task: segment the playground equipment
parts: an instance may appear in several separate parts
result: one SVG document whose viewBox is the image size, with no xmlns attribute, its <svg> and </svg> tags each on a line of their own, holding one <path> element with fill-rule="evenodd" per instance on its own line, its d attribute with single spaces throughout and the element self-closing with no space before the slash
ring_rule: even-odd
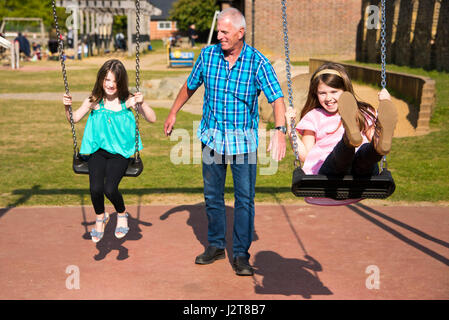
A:
<svg viewBox="0 0 449 320">
<path fill-rule="evenodd" d="M 19 32 L 26 34 L 30 41 L 36 42 L 41 45 L 46 45 L 48 40 L 46 35 L 42 18 L 33 18 L 11 17 L 5 17 L 2 21 L 0 28 L 0 32 L 6 40 L 13 41 L 17 37 Z"/>
<path fill-rule="evenodd" d="M 173 49 L 170 41 L 168 41 L 167 46 L 167 54 L 168 66 L 171 67 L 192 67 L 194 62 L 194 53 L 192 52 L 182 52 L 181 50 L 177 49 Z"/>
<path fill-rule="evenodd" d="M 5 50 L 10 50 L 10 56 L 11 68 L 14 69 L 19 69 L 19 63 L 20 59 L 19 50 L 19 46 L 18 42 L 6 40 L 6 39 L 0 36 L 0 51 L 2 56 L 1 57 L 3 60 L 3 53 L 7 51 Z"/>
<path fill-rule="evenodd" d="M 123 41 L 126 39 L 126 45 L 121 44 L 121 48 L 126 48 L 130 58 L 136 51 L 136 39 L 137 33 L 133 32 L 136 28 L 136 13 L 135 1 L 131 0 L 113 0 L 95 1 L 73 0 L 56 0 L 56 7 L 63 7 L 68 11 L 72 11 L 73 21 L 73 47 L 78 48 L 82 39 L 90 43 L 88 48 L 95 47 L 98 53 L 112 51 L 114 47 L 114 42 L 112 28 L 114 16 L 127 16 L 127 29 Z M 149 1 L 144 1 L 140 2 L 142 19 L 146 23 L 142 23 L 139 41 L 142 46 L 147 47 L 150 43 L 149 26 L 148 22 L 151 16 L 161 14 L 161 10 L 152 5 Z"/>
</svg>

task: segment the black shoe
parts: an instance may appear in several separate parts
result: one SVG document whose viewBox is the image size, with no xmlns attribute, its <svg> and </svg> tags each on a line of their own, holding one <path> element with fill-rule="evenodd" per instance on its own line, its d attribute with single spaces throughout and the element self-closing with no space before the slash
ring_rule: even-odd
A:
<svg viewBox="0 0 449 320">
<path fill-rule="evenodd" d="M 244 276 L 252 276 L 254 273 L 254 269 L 250 266 L 248 258 L 241 256 L 237 256 L 239 257 L 234 258 L 233 264 L 233 268 L 237 275 Z"/>
<path fill-rule="evenodd" d="M 220 249 L 213 246 L 208 246 L 210 247 L 207 247 L 204 253 L 196 257 L 195 262 L 197 264 L 208 264 L 212 263 L 216 260 L 223 259 L 225 258 L 225 253 L 224 249 Z"/>
</svg>

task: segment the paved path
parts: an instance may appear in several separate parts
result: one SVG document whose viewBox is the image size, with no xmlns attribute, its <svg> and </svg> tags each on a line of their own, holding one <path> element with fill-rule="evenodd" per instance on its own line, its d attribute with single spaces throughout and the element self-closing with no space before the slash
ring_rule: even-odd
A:
<svg viewBox="0 0 449 320">
<path fill-rule="evenodd" d="M 239 300 L 296 299 L 449 299 L 449 207 L 404 206 L 374 206 L 363 203 L 345 207 L 318 207 L 306 205 L 256 205 L 255 240 L 251 248 L 251 262 L 257 270 L 255 277 L 239 277 L 234 274 L 228 258 L 206 266 L 194 265 L 194 257 L 203 251 L 207 239 L 204 204 L 173 206 L 130 206 L 129 234 L 119 241 L 113 236 L 116 220 L 115 212 L 107 226 L 105 238 L 97 244 L 92 243 L 88 232 L 94 223 L 94 213 L 90 206 L 55 208 L 57 207 L 9 208 L 0 209 L 0 241 L 2 248 L 0 255 L 0 299 L 199 299 L 235 299 Z M 68 289 L 67 284 L 73 284 L 75 270 L 79 270 L 80 289 Z M 232 207 L 227 207 L 227 215 L 232 218 Z M 231 237 L 231 223 L 228 223 L 228 237 Z M 376 273 L 379 277 L 378 287 L 374 280 Z M 228 245 L 227 251 L 228 257 L 231 249 Z"/>
</svg>

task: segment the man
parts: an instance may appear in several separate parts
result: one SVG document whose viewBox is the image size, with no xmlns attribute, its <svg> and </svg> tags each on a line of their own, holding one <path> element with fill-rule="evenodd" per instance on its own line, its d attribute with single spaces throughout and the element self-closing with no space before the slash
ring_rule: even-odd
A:
<svg viewBox="0 0 449 320">
<path fill-rule="evenodd" d="M 192 48 L 196 47 L 195 46 L 195 42 L 198 37 L 195 24 L 191 24 L 188 31 L 189 38 L 191 45 Z"/>
<path fill-rule="evenodd" d="M 285 156 L 285 108 L 282 91 L 274 70 L 268 60 L 260 52 L 246 44 L 243 39 L 246 25 L 243 15 L 236 8 L 229 8 L 222 11 L 217 18 L 218 44 L 203 49 L 190 75 L 178 94 L 164 125 L 165 134 L 169 135 L 176 121 L 176 114 L 200 85 L 204 83 L 205 90 L 202 119 L 197 133 L 203 148 L 203 159 L 202 168 L 206 209 L 208 220 L 208 238 L 209 244 L 204 253 L 196 257 L 196 264 L 208 264 L 225 257 L 226 214 L 224 196 L 227 162 L 230 162 L 234 183 L 235 198 L 233 240 L 233 267 L 237 275 L 253 276 L 254 271 L 249 262 L 250 255 L 248 251 L 251 244 L 254 230 L 254 201 L 257 164 L 258 128 L 259 117 L 257 96 L 263 91 L 269 102 L 273 104 L 276 125 L 277 129 L 268 149 L 272 151 L 272 158 L 279 161 Z"/>
</svg>

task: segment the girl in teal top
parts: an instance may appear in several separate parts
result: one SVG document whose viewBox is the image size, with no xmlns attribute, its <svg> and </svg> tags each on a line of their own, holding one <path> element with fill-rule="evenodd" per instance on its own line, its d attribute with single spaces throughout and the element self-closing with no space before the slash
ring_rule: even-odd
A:
<svg viewBox="0 0 449 320">
<path fill-rule="evenodd" d="M 85 127 L 80 153 L 88 155 L 89 177 L 91 198 L 94 209 L 97 216 L 95 228 L 91 231 L 92 240 L 97 243 L 103 237 L 105 225 L 109 218 L 109 214 L 105 213 L 104 196 L 108 198 L 114 206 L 117 213 L 117 226 L 115 232 L 116 238 L 123 238 L 129 230 L 127 218 L 128 217 L 122 196 L 118 189 L 119 184 L 125 173 L 128 166 L 128 158 L 135 154 L 135 134 L 136 124 L 134 115 L 130 108 L 138 109 L 143 118 L 149 122 L 156 122 L 156 116 L 153 110 L 144 101 L 142 93 L 138 92 L 134 95 L 129 92 L 127 71 L 119 60 L 113 59 L 105 62 L 98 72 L 96 82 L 89 98 L 85 99 L 80 108 L 73 112 L 73 121 L 77 124 L 90 110 L 90 114 Z M 67 120 L 70 121 L 69 106 L 73 105 L 71 96 L 64 94 L 63 101 L 66 111 Z M 138 151 L 143 148 L 141 140 L 139 135 L 138 140 Z"/>
<path fill-rule="evenodd" d="M 136 131 L 136 124 L 133 112 L 127 108 L 125 101 L 120 102 L 121 107 L 121 111 L 114 111 L 106 109 L 102 99 L 99 103 L 99 109 L 91 111 L 85 127 L 80 153 L 89 155 L 94 153 L 100 148 L 113 154 L 119 154 L 126 158 L 133 156 L 135 152 L 135 135 L 131 134 Z M 138 150 L 142 150 L 142 143 L 139 134 L 138 141 Z"/>
</svg>

